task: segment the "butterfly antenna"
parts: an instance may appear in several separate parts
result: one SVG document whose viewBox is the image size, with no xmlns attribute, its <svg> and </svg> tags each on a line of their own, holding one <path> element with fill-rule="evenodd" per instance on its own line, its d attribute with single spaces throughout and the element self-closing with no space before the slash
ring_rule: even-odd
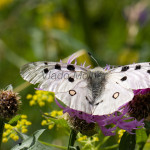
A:
<svg viewBox="0 0 150 150">
<path fill-rule="evenodd" d="M 95 61 L 98 66 L 100 66 L 96 59 L 94 58 L 90 52 L 88 52 L 88 55 Z"/>
</svg>

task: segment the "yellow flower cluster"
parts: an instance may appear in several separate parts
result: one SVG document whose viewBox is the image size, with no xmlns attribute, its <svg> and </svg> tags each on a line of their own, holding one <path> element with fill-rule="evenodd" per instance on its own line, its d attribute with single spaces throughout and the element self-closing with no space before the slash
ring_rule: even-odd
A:
<svg viewBox="0 0 150 150">
<path fill-rule="evenodd" d="M 121 138 L 123 135 L 125 131 L 126 130 L 120 129 L 118 132 L 119 140 L 118 138 L 118 143 L 120 143 Z"/>
<path fill-rule="evenodd" d="M 91 137 L 93 138 L 91 139 L 92 138 L 85 136 L 87 135 L 83 135 L 79 133 L 78 136 L 77 142 L 78 141 L 79 142 L 83 142 L 90 141 L 90 143 L 96 142 L 100 140 L 99 139 L 96 135 Z"/>
<path fill-rule="evenodd" d="M 46 120 L 42 120 L 41 124 L 42 126 L 47 125 L 48 125 L 48 129 L 52 129 L 54 127 L 55 123 L 48 118 L 44 119 Z M 44 114 L 46 115 L 50 115 L 52 117 L 57 117 L 63 115 L 63 111 L 62 110 L 58 111 L 57 110 L 53 110 L 50 114 L 46 113 Z"/>
<path fill-rule="evenodd" d="M 2 8 L 10 4 L 13 0 L 0 0 L 0 8 Z"/>
<path fill-rule="evenodd" d="M 27 120 L 27 116 L 25 115 L 21 115 L 20 121 L 19 119 L 16 126 L 12 126 L 9 124 L 5 124 L 4 129 L 2 142 L 5 143 L 10 139 L 14 139 L 12 140 L 16 141 L 20 138 L 19 137 L 16 131 L 18 131 L 22 133 L 26 133 L 28 131 L 27 127 L 32 124 L 31 123 L 31 122 Z"/>
<path fill-rule="evenodd" d="M 80 142 L 80 141 L 84 141 L 87 140 L 87 135 L 86 137 L 85 135 L 80 137 L 76 140 Z"/>
<path fill-rule="evenodd" d="M 44 18 L 43 16 L 43 19 L 41 23 L 41 26 L 46 29 L 56 28 L 60 29 L 64 29 L 62 30 L 67 29 L 68 29 L 70 24 L 69 23 L 69 22 L 66 18 L 62 13 L 57 13 L 52 16 L 48 16 L 47 14 Z"/>
<path fill-rule="evenodd" d="M 52 93 L 46 91 L 38 90 L 34 92 L 36 93 L 34 95 L 28 94 L 26 98 L 30 100 L 29 105 L 30 103 L 30 107 L 31 106 L 38 104 L 40 107 L 45 106 L 45 104 L 46 102 L 51 103 L 54 101 L 54 96 L 52 96 Z"/>
</svg>

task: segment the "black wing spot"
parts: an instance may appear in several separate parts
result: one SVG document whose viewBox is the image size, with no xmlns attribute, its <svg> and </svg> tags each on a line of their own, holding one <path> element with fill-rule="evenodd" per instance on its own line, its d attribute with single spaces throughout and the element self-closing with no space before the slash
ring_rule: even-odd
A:
<svg viewBox="0 0 150 150">
<path fill-rule="evenodd" d="M 69 94 L 72 96 L 76 95 L 76 91 L 74 90 L 69 90 Z"/>
<path fill-rule="evenodd" d="M 119 92 L 115 92 L 117 93 L 114 93 L 112 97 L 115 99 L 117 99 L 119 96 Z"/>
<path fill-rule="evenodd" d="M 150 74 L 150 70 L 146 70 L 148 71 L 146 72 Z"/>
<path fill-rule="evenodd" d="M 72 65 L 67 65 L 67 69 L 71 71 L 75 71 L 75 67 Z"/>
<path fill-rule="evenodd" d="M 141 69 L 141 65 L 136 65 L 135 70 L 137 70 Z"/>
<path fill-rule="evenodd" d="M 125 76 L 120 80 L 123 81 L 127 80 L 127 76 Z"/>
<path fill-rule="evenodd" d="M 58 64 L 56 64 L 55 67 L 55 69 L 61 70 L 61 66 Z"/>
<path fill-rule="evenodd" d="M 121 71 L 127 71 L 129 68 L 129 66 L 123 66 Z"/>
<path fill-rule="evenodd" d="M 49 72 L 48 68 L 45 68 L 44 70 L 44 74 L 45 72 L 46 74 Z"/>
<path fill-rule="evenodd" d="M 48 63 L 46 62 L 43 63 L 46 65 L 48 65 Z"/>
<path fill-rule="evenodd" d="M 74 82 L 74 78 L 70 77 L 68 79 L 69 82 Z"/>
<path fill-rule="evenodd" d="M 96 105 L 96 106 L 103 102 L 103 100 L 102 100 L 94 105 Z"/>
</svg>

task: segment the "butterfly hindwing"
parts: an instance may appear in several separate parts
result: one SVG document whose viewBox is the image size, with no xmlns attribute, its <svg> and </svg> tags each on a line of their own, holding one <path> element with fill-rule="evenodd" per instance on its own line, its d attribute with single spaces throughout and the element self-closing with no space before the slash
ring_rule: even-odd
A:
<svg viewBox="0 0 150 150">
<path fill-rule="evenodd" d="M 92 105 L 90 105 L 88 100 L 87 99 L 88 96 L 88 99 L 92 98 L 91 95 L 92 95 L 90 91 L 88 91 L 87 87 L 81 87 L 77 86 L 79 87 L 75 87 L 72 89 L 68 91 L 70 92 L 61 92 L 55 93 L 55 96 L 59 99 L 65 104 L 71 108 L 75 110 L 81 111 L 89 114 L 92 114 L 93 109 Z"/>
<path fill-rule="evenodd" d="M 132 90 L 131 89 L 127 89 L 118 84 L 112 80 L 109 80 L 109 82 L 107 82 L 104 88 L 104 90 L 101 94 L 96 101 L 97 101 L 98 105 L 96 106 L 95 107 L 94 112 L 93 110 L 93 115 L 101 115 L 110 114 L 118 110 L 119 107 L 132 100 L 132 99 L 134 95 Z"/>
</svg>

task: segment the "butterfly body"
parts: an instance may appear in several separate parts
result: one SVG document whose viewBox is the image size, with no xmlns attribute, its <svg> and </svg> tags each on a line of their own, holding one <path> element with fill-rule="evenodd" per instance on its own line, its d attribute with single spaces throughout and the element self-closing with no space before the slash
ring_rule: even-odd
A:
<svg viewBox="0 0 150 150">
<path fill-rule="evenodd" d="M 104 85 L 105 87 L 107 75 L 108 73 L 107 74 L 105 70 L 105 72 L 100 69 L 102 68 L 95 68 L 97 69 L 90 70 L 89 76 L 88 76 L 87 80 L 88 86 L 87 86 L 90 91 L 92 94 L 92 102 L 89 102 L 89 104 L 96 105 L 98 103 L 97 100 L 103 91 L 104 89 Z"/>
<path fill-rule="evenodd" d="M 26 80 L 33 84 L 39 83 L 38 88 L 43 90 L 48 91 L 54 92 L 56 97 L 62 101 L 65 104 L 71 108 L 80 111 L 90 114 L 97 115 L 103 115 L 112 113 L 117 110 L 121 106 L 132 100 L 134 96 L 133 90 L 139 89 L 150 88 L 150 63 L 143 63 L 133 64 L 107 70 L 103 69 L 104 68 L 98 67 L 93 69 L 89 69 L 82 66 L 77 66 L 79 65 L 69 63 L 65 64 L 66 63 L 50 62 L 35 62 L 24 65 L 21 69 L 21 76 Z"/>
</svg>

